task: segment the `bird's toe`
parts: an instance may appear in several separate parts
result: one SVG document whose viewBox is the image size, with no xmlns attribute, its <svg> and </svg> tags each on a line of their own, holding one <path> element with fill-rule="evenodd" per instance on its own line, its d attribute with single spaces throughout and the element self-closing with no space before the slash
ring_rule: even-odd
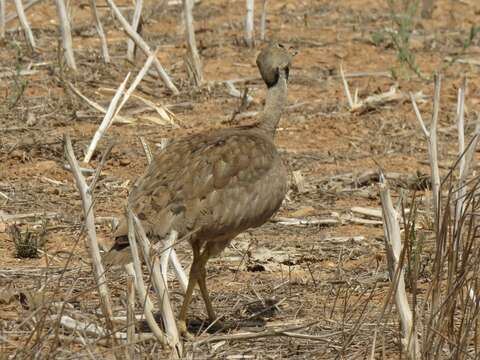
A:
<svg viewBox="0 0 480 360">
<path fill-rule="evenodd" d="M 193 337 L 193 335 L 188 332 L 188 330 L 187 325 L 185 320 L 178 320 L 177 322 L 177 326 L 180 336 L 181 336 L 187 339 L 192 339 Z"/>
</svg>

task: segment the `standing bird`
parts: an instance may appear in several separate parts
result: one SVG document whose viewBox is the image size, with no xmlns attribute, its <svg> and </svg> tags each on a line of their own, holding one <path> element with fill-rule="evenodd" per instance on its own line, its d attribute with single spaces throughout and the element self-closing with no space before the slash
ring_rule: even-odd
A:
<svg viewBox="0 0 480 360">
<path fill-rule="evenodd" d="M 275 132 L 287 99 L 287 85 L 291 60 L 295 54 L 286 49 L 283 45 L 275 43 L 264 48 L 257 57 L 257 66 L 268 89 L 265 106 L 256 124 L 201 133 L 176 140 L 156 155 L 145 173 L 132 190 L 128 199 L 130 206 L 142 222 L 147 234 L 158 240 L 164 238 L 174 229 L 180 238 L 186 237 L 192 246 L 193 256 L 188 285 L 179 316 L 180 332 L 186 332 L 186 318 L 194 287 L 198 283 L 210 321 L 217 320 L 211 303 L 206 284 L 206 264 L 209 258 L 217 255 L 240 233 L 250 228 L 262 225 L 279 209 L 287 191 L 287 172 L 274 144 Z M 122 219 L 116 232 L 114 245 L 105 257 L 106 263 L 113 264 L 125 263 L 129 256 L 126 220 Z"/>
</svg>

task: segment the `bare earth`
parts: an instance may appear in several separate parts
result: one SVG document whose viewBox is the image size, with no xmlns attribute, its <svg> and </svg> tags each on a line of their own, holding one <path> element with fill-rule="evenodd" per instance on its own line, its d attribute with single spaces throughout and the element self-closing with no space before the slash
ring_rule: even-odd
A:
<svg viewBox="0 0 480 360">
<path fill-rule="evenodd" d="M 433 80 L 422 80 L 398 61 L 398 54 L 386 29 L 395 29 L 386 2 L 373 0 L 313 1 L 278 0 L 268 2 L 267 38 L 293 46 L 299 50 L 290 73 L 289 104 L 277 134 L 277 144 L 291 171 L 300 171 L 305 180 L 305 191 L 300 192 L 292 179 L 290 191 L 277 217 L 298 218 L 305 220 L 341 219 L 336 225 L 287 225 L 274 221 L 240 235 L 222 255 L 208 263 L 208 281 L 215 309 L 229 320 L 246 320 L 270 303 L 279 305 L 261 315 L 267 327 L 306 325 L 298 332 L 316 337 L 303 339 L 285 336 L 207 343 L 194 348 L 191 341 L 185 347 L 194 359 L 363 359 L 370 355 L 376 323 L 384 305 L 389 286 L 380 219 L 370 224 L 356 222 L 352 207 L 381 207 L 375 178 L 357 182 L 360 175 L 381 168 L 388 173 L 396 173 L 401 180 L 392 183 L 395 193 L 412 190 L 411 179 L 429 173 L 427 148 L 408 98 L 356 113 L 349 112 L 339 72 L 342 63 L 352 92 L 357 88 L 359 99 L 386 92 L 394 85 L 402 93 L 423 91 L 425 98 L 419 105 L 426 122 L 430 121 Z M 0 45 L 0 215 L 38 213 L 37 217 L 16 220 L 23 230 L 35 231 L 42 218 L 48 218 L 46 240 L 38 259 L 18 259 L 6 222 L 0 222 L 0 359 L 33 357 L 62 359 L 97 358 L 112 358 L 112 351 L 102 340 L 89 347 L 71 339 L 80 337 L 62 329 L 56 338 L 54 321 L 47 322 L 40 333 L 32 333 L 33 325 L 27 319 L 41 294 L 56 302 L 67 300 L 66 313 L 97 320 L 99 304 L 82 227 L 83 215 L 80 198 L 71 173 L 64 169 L 63 134 L 71 135 L 77 158 L 81 159 L 103 116 L 69 90 L 69 82 L 89 98 L 107 107 L 115 90 L 130 70 L 135 75 L 146 59 L 138 52 L 135 65 L 125 61 L 126 37 L 102 0 L 98 1 L 108 38 L 112 64 L 103 64 L 87 0 L 71 1 L 75 53 L 79 72 L 68 71 L 59 52 L 56 10 L 52 2 L 41 2 L 27 11 L 38 45 L 38 53 L 30 53 L 17 20 L 9 22 L 7 37 Z M 167 6 L 163 12 L 155 9 L 156 1 L 146 1 L 143 37 L 158 50 L 158 57 L 182 93 L 173 97 L 155 76 L 147 76 L 137 89 L 137 94 L 159 105 L 169 105 L 177 127 L 159 121 L 159 115 L 136 98 L 129 101 L 120 115 L 136 120 L 131 124 L 114 124 L 101 141 L 92 161 L 84 167 L 95 169 L 109 142 L 116 142 L 105 165 L 96 190 L 95 214 L 100 241 L 111 241 L 110 217 L 121 215 L 129 187 L 146 167 L 146 160 L 139 137 L 144 137 L 153 150 L 163 138 L 173 139 L 199 131 L 255 121 L 253 116 L 231 116 L 240 107 L 240 99 L 229 96 L 225 80 L 244 79 L 234 84 L 241 92 L 247 86 L 254 102 L 242 112 L 260 111 L 265 91 L 254 62 L 261 42 L 253 50 L 243 46 L 244 1 L 204 0 L 194 8 L 197 42 L 203 63 L 206 82 L 199 90 L 193 87 L 184 62 L 186 52 L 180 6 Z M 471 26 L 479 23 L 480 3 L 473 0 L 457 1 L 437 0 L 433 20 L 417 19 L 410 44 L 420 71 L 428 78 L 437 70 L 443 73 L 439 143 L 441 164 L 450 162 L 456 155 L 455 109 L 457 90 L 465 73 L 468 78 L 466 123 L 472 124 L 480 107 L 479 38 L 464 48 Z M 377 357 L 399 358 L 398 319 L 394 308 L 383 318 L 377 339 Z M 107 274 L 116 312 L 124 315 L 126 287 L 123 271 L 110 270 Z M 148 342 L 137 347 L 145 350 L 141 358 L 168 358 L 168 351 Z M 189 312 L 189 320 L 207 319 L 201 297 L 196 293 Z M 177 281 L 171 278 L 173 308 L 178 309 L 182 300 Z M 190 250 L 182 244 L 177 249 L 185 267 L 189 267 Z M 476 59 L 477 64 L 448 63 L 444 58 Z M 256 23 L 259 32 L 261 2 L 257 2 Z M 13 2 L 7 2 L 7 15 L 14 12 Z M 212 335 L 204 333 L 194 340 L 205 339 Z M 131 1 L 117 1 L 125 9 Z M 259 330 L 240 328 L 232 333 Z M 35 70 L 22 76 L 21 70 Z"/>
</svg>

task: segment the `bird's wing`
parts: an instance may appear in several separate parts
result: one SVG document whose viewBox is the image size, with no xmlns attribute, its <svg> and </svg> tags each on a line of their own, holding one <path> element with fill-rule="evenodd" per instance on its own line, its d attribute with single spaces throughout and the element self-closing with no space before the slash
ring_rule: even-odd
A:
<svg viewBox="0 0 480 360">
<path fill-rule="evenodd" d="M 163 237 L 173 228 L 181 234 L 199 230 L 199 236 L 206 234 L 211 237 L 233 231 L 240 232 L 247 228 L 264 222 L 280 205 L 285 192 L 285 176 L 281 162 L 272 143 L 266 139 L 246 131 L 224 131 L 208 135 L 198 135 L 171 144 L 156 156 L 144 175 L 139 180 L 129 196 L 130 205 L 139 218 L 148 233 Z M 128 244 L 126 222 L 122 221 L 117 230 L 115 248 L 121 248 Z"/>
</svg>

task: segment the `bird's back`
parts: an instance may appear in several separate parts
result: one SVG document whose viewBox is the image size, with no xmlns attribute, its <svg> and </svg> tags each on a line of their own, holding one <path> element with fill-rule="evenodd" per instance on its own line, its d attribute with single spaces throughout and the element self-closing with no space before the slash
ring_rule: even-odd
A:
<svg viewBox="0 0 480 360">
<path fill-rule="evenodd" d="M 233 128 L 194 135 L 174 142 L 156 156 L 144 175 L 140 178 L 129 197 L 130 205 L 139 218 L 148 233 L 164 238 L 171 230 L 176 230 L 181 237 L 192 232 L 191 241 L 220 242 L 224 243 L 246 229 L 264 224 L 279 207 L 286 193 L 287 176 L 285 168 L 270 137 L 256 127 L 249 128 Z M 126 235 L 126 227 L 121 225 L 118 235 Z"/>
</svg>

